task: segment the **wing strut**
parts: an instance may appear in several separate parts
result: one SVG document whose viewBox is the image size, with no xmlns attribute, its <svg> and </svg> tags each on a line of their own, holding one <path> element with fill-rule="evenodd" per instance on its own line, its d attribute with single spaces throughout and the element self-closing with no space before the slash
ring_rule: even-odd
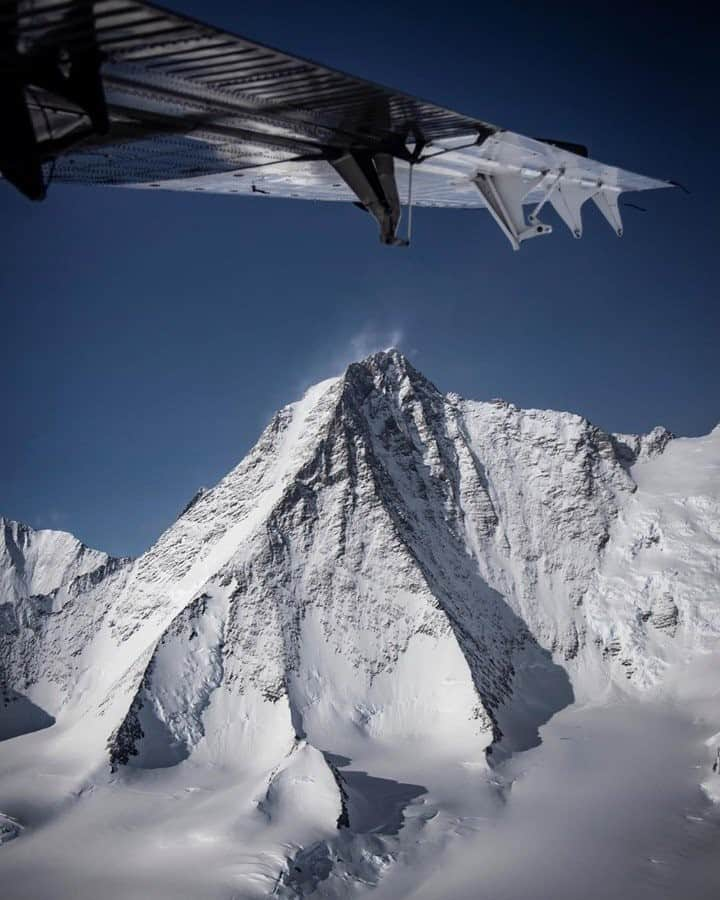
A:
<svg viewBox="0 0 720 900">
<path fill-rule="evenodd" d="M 394 172 L 394 160 L 391 154 L 384 152 L 374 152 L 362 150 L 349 150 L 329 162 L 355 195 L 363 208 L 370 212 L 379 224 L 381 242 L 387 245 L 404 246 L 409 242 L 397 237 L 397 230 L 400 219 L 400 204 Z"/>
<path fill-rule="evenodd" d="M 413 201 L 413 177 L 414 161 L 409 163 L 408 188 L 407 215 L 408 219 L 407 224 L 407 235 L 406 239 L 408 247 L 410 245 L 412 236 L 412 223 Z"/>
</svg>

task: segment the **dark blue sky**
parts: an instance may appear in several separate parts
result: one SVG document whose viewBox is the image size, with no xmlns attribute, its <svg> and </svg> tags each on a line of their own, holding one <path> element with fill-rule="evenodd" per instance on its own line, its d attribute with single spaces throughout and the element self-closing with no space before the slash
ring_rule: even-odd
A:
<svg viewBox="0 0 720 900">
<path fill-rule="evenodd" d="M 499 396 L 521 405 L 578 411 L 608 430 L 643 431 L 661 422 L 680 434 L 706 433 L 720 418 L 719 207 L 716 49 L 713 30 L 687 3 L 662 9 L 637 3 L 579 8 L 582 4 L 435 3 L 431 5 L 333 2 L 248 4 L 178 0 L 175 8 L 248 36 L 393 86 L 514 130 L 587 143 L 594 158 L 687 184 L 693 194 L 665 190 L 632 197 L 649 211 L 625 210 L 626 237 L 617 239 L 593 208 L 586 211 L 586 237 L 577 242 L 562 228 L 513 252 L 485 212 L 417 211 L 414 246 L 408 251 L 380 246 L 372 222 L 352 207 L 284 201 L 54 186 L 46 203 L 34 206 L 0 183 L 2 353 L 5 371 L 0 459 L 0 512 L 39 527 L 63 528 L 112 553 L 139 553 L 165 528 L 198 486 L 212 484 L 243 456 L 275 409 L 296 398 L 307 384 L 337 372 L 352 358 L 395 340 L 439 387 L 481 400 Z"/>
</svg>

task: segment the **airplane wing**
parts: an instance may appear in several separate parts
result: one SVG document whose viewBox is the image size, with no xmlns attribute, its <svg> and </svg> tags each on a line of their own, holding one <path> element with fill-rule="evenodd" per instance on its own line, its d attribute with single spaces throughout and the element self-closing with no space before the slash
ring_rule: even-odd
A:
<svg viewBox="0 0 720 900">
<path fill-rule="evenodd" d="M 525 239 L 552 232 L 539 216 L 546 203 L 552 206 L 577 238 L 582 234 L 581 207 L 591 199 L 619 236 L 623 233 L 618 199 L 621 193 L 673 186 L 671 182 L 653 179 L 591 160 L 583 147 L 558 141 L 533 139 L 259 44 L 137 0 L 0 0 L 0 115 L 4 121 L 0 143 L 0 173 L 30 199 L 43 199 L 51 182 L 90 183 L 156 190 L 161 189 L 351 202 L 373 215 L 385 244 L 408 244 L 398 233 L 403 203 L 408 207 L 408 239 L 412 206 L 486 209 L 516 250 Z"/>
</svg>

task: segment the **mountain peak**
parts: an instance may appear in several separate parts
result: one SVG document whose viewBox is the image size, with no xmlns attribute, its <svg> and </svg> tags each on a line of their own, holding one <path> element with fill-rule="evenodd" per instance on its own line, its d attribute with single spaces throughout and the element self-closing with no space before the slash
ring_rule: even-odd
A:
<svg viewBox="0 0 720 900">
<path fill-rule="evenodd" d="M 376 390 L 386 394 L 398 394 L 400 399 L 418 392 L 423 395 L 431 396 L 438 400 L 442 400 L 442 394 L 420 371 L 415 368 L 403 352 L 394 347 L 372 353 L 360 361 L 349 365 L 345 375 L 346 380 L 363 382 L 369 387 L 368 378 Z"/>
<path fill-rule="evenodd" d="M 25 598 L 37 595 L 47 595 L 78 578 L 89 575 L 95 571 L 105 572 L 109 564 L 120 563 L 103 552 L 89 548 L 68 532 L 50 529 L 35 529 L 28 525 L 0 516 L 0 603 L 9 601 L 14 604 Z"/>
<path fill-rule="evenodd" d="M 372 353 L 365 357 L 360 363 L 369 367 L 383 370 L 389 366 L 394 365 L 401 368 L 405 368 L 410 365 L 408 359 L 400 349 L 396 347 L 390 347 L 383 350 L 379 350 Z"/>
<path fill-rule="evenodd" d="M 79 797 L 89 785 L 106 806 L 108 822 L 125 832 L 127 795 L 156 797 L 160 785 L 173 799 L 173 832 L 193 847 L 205 833 L 235 855 L 221 864 L 237 866 L 237 837 L 247 834 L 268 875 L 261 895 L 307 896 L 315 876 L 329 879 L 325 897 L 344 894 L 348 874 L 366 884 L 382 878 L 392 841 L 427 834 L 456 806 L 441 800 L 445 772 L 462 772 L 463 792 L 507 754 L 539 744 L 539 727 L 574 699 L 599 697 L 609 685 L 660 686 L 670 663 L 693 648 L 716 647 L 720 632 L 716 598 L 720 447 L 718 436 L 669 442 L 666 432 L 652 432 L 640 465 L 635 465 L 643 447 L 630 436 L 609 436 L 576 415 L 445 397 L 394 347 L 349 365 L 344 376 L 317 384 L 275 416 L 247 457 L 212 489 L 200 492 L 152 548 L 132 563 L 116 564 L 57 533 L 8 528 L 0 553 L 0 701 L 21 755 L 28 724 L 45 729 L 32 745 L 55 764 L 61 748 L 74 747 L 71 769 Z M 18 757 L 0 778 L 0 795 L 7 796 L 26 762 Z M 247 897 L 260 895 L 241 873 L 235 889 Z M 18 840 L 34 840 L 30 822 Z M 408 806 L 407 829 L 396 810 Z M 192 896 L 217 896 L 194 886 Z M 291 860 L 287 847 L 305 848 Z"/>
</svg>

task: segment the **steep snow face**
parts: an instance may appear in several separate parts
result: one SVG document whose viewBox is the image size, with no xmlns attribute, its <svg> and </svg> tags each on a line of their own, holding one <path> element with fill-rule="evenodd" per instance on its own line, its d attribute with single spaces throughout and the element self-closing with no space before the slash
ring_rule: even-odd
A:
<svg viewBox="0 0 720 900">
<path fill-rule="evenodd" d="M 668 665 L 716 649 L 720 628 L 720 426 L 703 438 L 674 438 L 661 455 L 641 460 L 631 469 L 637 488 L 613 524 L 610 541 L 587 594 L 587 619 L 603 653 L 614 669 L 646 688 L 660 682 Z"/>
<path fill-rule="evenodd" d="M 398 829 L 441 834 L 483 778 L 494 798 L 485 750 L 496 767 L 508 754 L 538 745 L 538 729 L 577 696 L 596 700 L 610 683 L 631 690 L 662 686 L 666 670 L 698 651 L 717 649 L 720 518 L 720 430 L 703 439 L 675 439 L 661 428 L 646 436 L 609 435 L 579 416 L 443 395 L 394 350 L 350 366 L 343 376 L 317 385 L 274 417 L 249 455 L 215 487 L 198 493 L 157 543 L 136 561 L 112 560 L 57 532 L 36 532 L 3 520 L 5 543 L 0 546 L 0 642 L 6 709 L 17 709 L 5 737 L 16 737 L 0 786 L 17 805 L 6 807 L 22 846 L 33 830 L 20 813 L 47 818 L 93 784 L 95 797 L 72 816 L 86 829 L 106 800 L 124 822 L 119 798 L 131 784 L 168 797 L 187 790 L 177 808 L 176 849 L 194 845 L 198 812 L 212 810 L 218 821 L 208 841 L 219 855 L 240 839 L 248 848 L 248 864 L 231 884 L 245 896 L 302 895 L 318 889 L 338 866 L 354 883 L 378 881 Z M 50 759 L 64 787 L 50 797 L 19 795 L 10 778 Z M 351 837 L 337 837 L 337 826 L 350 824 Z"/>
<path fill-rule="evenodd" d="M 508 599 L 543 645 L 559 653 L 566 661 L 575 657 L 584 639 L 584 615 L 581 608 L 588 583 L 609 538 L 609 528 L 623 501 L 636 489 L 631 477 L 617 457 L 612 439 L 585 419 L 571 414 L 519 409 L 505 402 L 485 403 L 457 401 L 451 414 L 457 443 L 466 457 L 460 467 L 461 478 L 476 467 L 482 471 L 488 496 L 497 515 L 493 528 L 485 531 L 476 528 L 477 514 L 465 500 L 467 542 L 487 580 Z"/>
</svg>

